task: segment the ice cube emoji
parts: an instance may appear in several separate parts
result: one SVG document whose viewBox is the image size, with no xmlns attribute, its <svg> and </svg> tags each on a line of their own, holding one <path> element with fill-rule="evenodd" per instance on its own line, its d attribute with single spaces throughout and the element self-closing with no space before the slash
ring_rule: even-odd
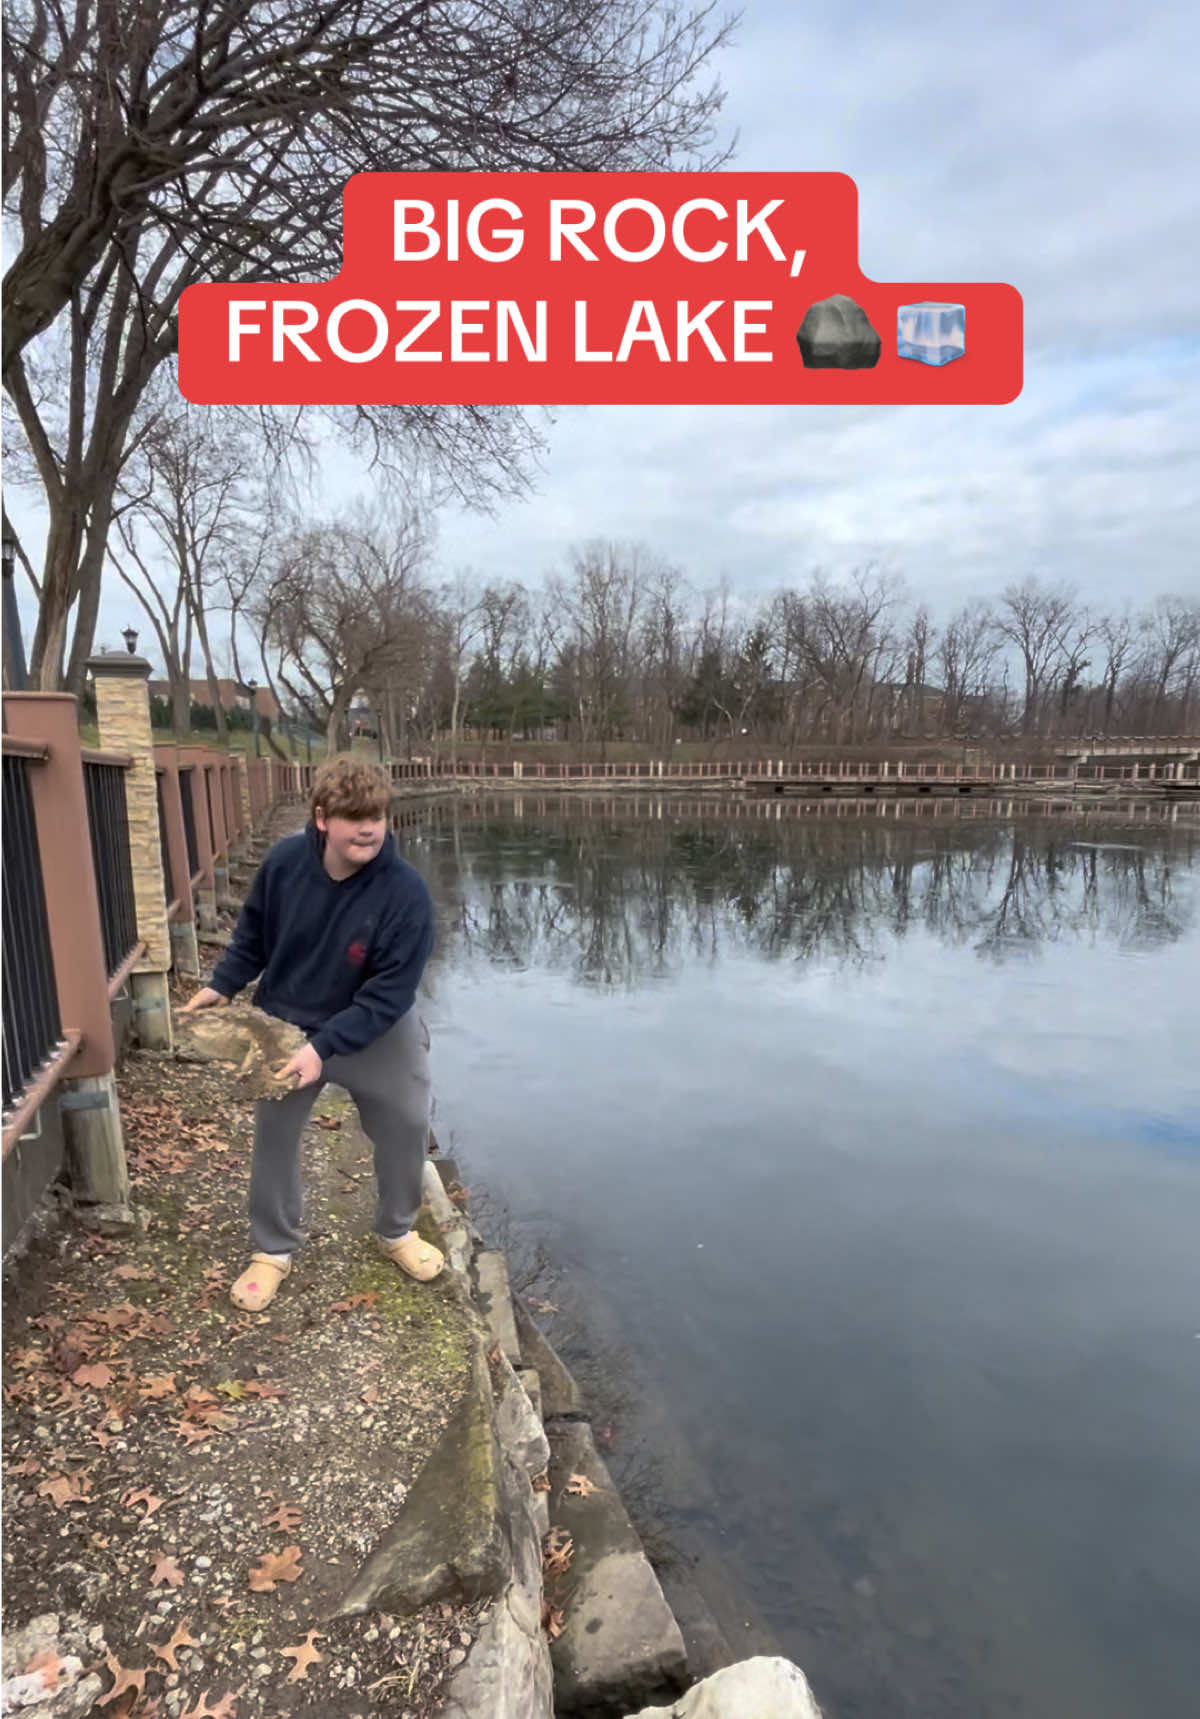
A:
<svg viewBox="0 0 1200 1719">
<path fill-rule="evenodd" d="M 900 306 L 898 312 L 897 355 L 933 366 L 940 366 L 965 355 L 965 308 L 962 304 L 925 301 Z"/>
</svg>

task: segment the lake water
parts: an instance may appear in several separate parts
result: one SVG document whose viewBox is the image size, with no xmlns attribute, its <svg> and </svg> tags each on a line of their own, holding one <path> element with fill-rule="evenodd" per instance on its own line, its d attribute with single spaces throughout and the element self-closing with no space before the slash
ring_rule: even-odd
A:
<svg viewBox="0 0 1200 1719">
<path fill-rule="evenodd" d="M 441 929 L 428 980 L 439 1140 L 561 1274 L 562 1342 L 592 1341 L 612 1357 L 603 1434 L 614 1470 L 687 1557 L 719 1547 L 748 1645 L 769 1641 L 804 1666 L 830 1719 L 1195 1719 L 1200 1697 L 1200 822 L 1156 803 L 1128 814 L 951 801 L 804 808 L 795 804 L 523 797 L 403 807 L 404 847 L 434 888 Z"/>
</svg>

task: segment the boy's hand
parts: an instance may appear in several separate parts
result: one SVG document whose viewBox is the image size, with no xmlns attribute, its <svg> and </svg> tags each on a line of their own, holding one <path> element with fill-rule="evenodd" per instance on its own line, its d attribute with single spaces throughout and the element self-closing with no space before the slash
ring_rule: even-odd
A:
<svg viewBox="0 0 1200 1719">
<path fill-rule="evenodd" d="M 294 1090 L 299 1090 L 320 1080 L 323 1069 L 322 1060 L 310 1043 L 306 1045 L 293 1055 L 279 1071 L 276 1077 L 281 1083 L 290 1083 Z"/>
<path fill-rule="evenodd" d="M 227 1005 L 231 999 L 211 987 L 203 987 L 191 997 L 181 1010 L 183 1014 L 210 1007 Z"/>
</svg>

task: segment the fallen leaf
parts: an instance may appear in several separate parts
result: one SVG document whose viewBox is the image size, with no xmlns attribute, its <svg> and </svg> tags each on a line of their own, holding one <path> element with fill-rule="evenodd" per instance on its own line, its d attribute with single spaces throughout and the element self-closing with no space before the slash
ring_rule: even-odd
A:
<svg viewBox="0 0 1200 1719">
<path fill-rule="evenodd" d="M 152 1279 L 155 1275 L 153 1270 L 130 1264 L 124 1264 L 114 1268 L 112 1275 L 121 1281 L 142 1281 Z"/>
<path fill-rule="evenodd" d="M 179 1420 L 175 1425 L 175 1432 L 186 1442 L 189 1449 L 195 1444 L 202 1444 L 221 1428 L 214 1427 L 199 1427 L 194 1420 Z"/>
<path fill-rule="evenodd" d="M 173 1672 L 179 1669 L 175 1656 L 176 1652 L 180 1647 L 189 1646 L 195 1647 L 200 1645 L 188 1632 L 187 1621 L 180 1623 L 167 1643 L 162 1646 L 151 1645 L 152 1652 L 166 1663 Z"/>
<path fill-rule="evenodd" d="M 532 1297 L 526 1297 L 528 1308 L 541 1313 L 550 1314 L 556 1313 L 560 1310 L 557 1305 L 549 1301 Z"/>
<path fill-rule="evenodd" d="M 282 1388 L 272 1382 L 246 1381 L 245 1386 L 246 1393 L 263 1399 L 278 1398 L 283 1395 Z"/>
<path fill-rule="evenodd" d="M 217 1384 L 216 1390 L 223 1395 L 234 1400 L 243 1400 L 246 1395 L 246 1386 L 244 1381 L 229 1379 Z"/>
<path fill-rule="evenodd" d="M 150 1555 L 154 1563 L 150 1587 L 162 1585 L 178 1588 L 185 1580 L 184 1573 L 180 1571 L 171 1554 L 157 1553 Z"/>
<path fill-rule="evenodd" d="M 290 1533 L 297 1527 L 301 1519 L 301 1512 L 299 1508 L 285 1502 L 281 1502 L 277 1510 L 266 1519 L 266 1524 L 278 1527 L 283 1533 Z"/>
<path fill-rule="evenodd" d="M 78 1367 L 71 1375 L 72 1381 L 76 1386 L 103 1389 L 112 1383 L 114 1376 L 112 1369 L 102 1362 Z"/>
<path fill-rule="evenodd" d="M 259 1565 L 252 1569 L 248 1578 L 250 1588 L 256 1592 L 273 1591 L 277 1581 L 295 1582 L 302 1573 L 299 1562 L 301 1548 L 297 1545 L 287 1546 L 280 1554 L 262 1554 Z"/>
<path fill-rule="evenodd" d="M 125 1303 L 99 1311 L 91 1316 L 91 1322 L 100 1324 L 111 1330 L 122 1329 L 138 1321 L 142 1316 L 142 1311 L 131 1304 Z"/>
<path fill-rule="evenodd" d="M 325 1656 L 321 1655 L 312 1644 L 317 1640 L 326 1639 L 314 1631 L 310 1631 L 303 1641 L 295 1647 L 281 1649 L 283 1656 L 294 1658 L 295 1664 L 285 1680 L 290 1683 L 307 1679 L 309 1665 L 324 1663 Z"/>
<path fill-rule="evenodd" d="M 363 1390 L 360 1394 L 362 1400 L 367 1406 L 372 1406 L 377 1402 L 379 1393 L 377 1385 L 372 1385 Z"/>
<path fill-rule="evenodd" d="M 233 1719 L 234 1711 L 234 1696 L 232 1692 L 226 1694 L 216 1706 L 212 1707 L 208 1704 L 210 1691 L 206 1689 L 196 1706 L 182 1713 L 181 1719 Z"/>
<path fill-rule="evenodd" d="M 30 1455 L 20 1464 L 14 1467 L 11 1472 L 16 1475 L 30 1475 L 41 1471 L 43 1464 L 37 1457 Z"/>
<path fill-rule="evenodd" d="M 156 1375 L 149 1375 L 142 1379 L 137 1387 L 139 1396 L 149 1400 L 159 1400 L 177 1393 L 174 1373 Z"/>
<path fill-rule="evenodd" d="M 142 1693 L 147 1673 L 145 1669 L 139 1670 L 122 1668 L 111 1652 L 106 1655 L 106 1664 L 115 1680 L 112 1689 L 105 1695 L 98 1698 L 96 1705 L 102 1707 L 108 1705 L 126 1692 L 131 1690 L 138 1694 Z"/>
<path fill-rule="evenodd" d="M 554 1606 L 549 1600 L 544 1598 L 542 1602 L 542 1627 L 551 1640 L 555 1639 L 561 1634 L 565 1624 L 565 1616 L 562 1608 Z"/>
<path fill-rule="evenodd" d="M 546 1573 L 552 1576 L 558 1576 L 566 1573 L 570 1566 L 574 1550 L 572 1537 L 568 1531 L 560 1527 L 550 1529 L 543 1540 L 543 1566 Z"/>
<path fill-rule="evenodd" d="M 570 1476 L 564 1488 L 564 1496 L 587 1498 L 597 1491 L 602 1489 L 586 1475 L 575 1473 Z"/>
<path fill-rule="evenodd" d="M 372 1308 L 378 1303 L 378 1294 L 374 1291 L 367 1291 L 354 1294 L 329 1306 L 328 1312 L 347 1312 L 361 1306 Z"/>
<path fill-rule="evenodd" d="M 48 1496 L 57 1508 L 62 1508 L 65 1504 L 85 1499 L 90 1489 L 90 1482 L 81 1476 L 52 1475 L 41 1483 L 37 1489 L 38 1496 Z"/>
<path fill-rule="evenodd" d="M 548 1472 L 544 1470 L 531 1478 L 531 1490 L 537 1493 L 550 1491 L 551 1485 Z"/>
<path fill-rule="evenodd" d="M 142 1521 L 146 1520 L 151 1515 L 162 1505 L 163 1499 L 153 1495 L 147 1487 L 138 1491 L 125 1494 L 122 1499 L 122 1503 L 128 1508 L 140 1503 L 146 1505 Z"/>
</svg>

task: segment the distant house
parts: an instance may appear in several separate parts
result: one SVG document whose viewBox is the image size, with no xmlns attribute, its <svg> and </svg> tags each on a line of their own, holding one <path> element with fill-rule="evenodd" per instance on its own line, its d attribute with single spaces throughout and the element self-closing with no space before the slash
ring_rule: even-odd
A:
<svg viewBox="0 0 1200 1719">
<path fill-rule="evenodd" d="M 237 706 L 249 710 L 249 696 L 233 678 L 218 679 L 217 684 L 222 708 L 227 712 Z M 278 702 L 268 687 L 257 687 L 254 697 L 255 704 L 260 715 L 275 723 L 281 714 Z M 190 681 L 190 696 L 193 703 L 210 708 L 212 702 L 208 680 L 204 679 Z M 164 680 L 150 680 L 149 685 L 150 695 L 170 699 L 170 683 Z"/>
</svg>

